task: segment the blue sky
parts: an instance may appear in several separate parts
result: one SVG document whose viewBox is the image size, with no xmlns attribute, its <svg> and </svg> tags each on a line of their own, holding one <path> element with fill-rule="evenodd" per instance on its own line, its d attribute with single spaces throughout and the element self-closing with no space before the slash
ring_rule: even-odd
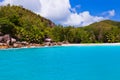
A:
<svg viewBox="0 0 120 80">
<path fill-rule="evenodd" d="M 49 19 L 53 21 L 54 23 L 63 25 L 64 26 L 69 26 L 69 25 L 78 27 L 79 26 L 85 26 L 91 24 L 95 22 L 99 22 L 100 21 L 109 19 L 111 20 L 120 21 L 120 4 L 119 6 L 120 1 L 118 0 L 0 0 L 0 5 L 5 5 L 9 3 L 9 4 L 14 5 L 22 5 L 23 7 L 33 11 L 34 12 L 41 15 L 42 16 Z"/>
<path fill-rule="evenodd" d="M 110 19 L 120 21 L 120 0 L 70 0 L 71 6 L 74 7 L 77 5 L 80 5 L 81 7 L 82 8 L 78 9 L 77 10 L 78 13 L 84 11 L 88 11 L 93 15 L 101 15 L 102 12 L 114 9 L 115 11 L 115 16 Z"/>
</svg>

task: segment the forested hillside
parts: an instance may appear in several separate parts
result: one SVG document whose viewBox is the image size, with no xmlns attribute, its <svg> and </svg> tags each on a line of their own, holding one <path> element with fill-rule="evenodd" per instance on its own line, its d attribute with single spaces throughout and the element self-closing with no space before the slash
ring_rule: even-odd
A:
<svg viewBox="0 0 120 80">
<path fill-rule="evenodd" d="M 24 41 L 34 42 L 38 42 L 38 43 L 43 41 L 42 39 L 44 38 L 45 30 L 45 29 L 50 28 L 55 26 L 54 23 L 53 23 L 49 20 L 44 18 L 39 15 L 36 14 L 32 12 L 31 11 L 19 6 L 12 6 L 9 5 L 5 6 L 0 6 L 0 32 L 2 32 L 4 34 L 9 34 L 13 37 L 14 37 L 19 40 Z"/>
<path fill-rule="evenodd" d="M 20 41 L 25 41 L 37 43 L 41 43 L 44 42 L 44 39 L 46 36 L 52 38 L 52 40 L 58 42 L 67 41 L 71 43 L 107 43 L 120 42 L 120 22 L 119 22 L 108 20 L 103 21 L 92 24 L 88 26 L 75 28 L 76 27 L 67 26 L 69 27 L 64 27 L 59 25 L 55 25 L 54 23 L 49 20 L 42 17 L 41 16 L 34 13 L 22 7 L 18 6 L 12 6 L 8 5 L 6 6 L 1 6 L 0 9 L 0 32 L 2 32 L 4 34 L 9 34 L 13 37 Z"/>
</svg>

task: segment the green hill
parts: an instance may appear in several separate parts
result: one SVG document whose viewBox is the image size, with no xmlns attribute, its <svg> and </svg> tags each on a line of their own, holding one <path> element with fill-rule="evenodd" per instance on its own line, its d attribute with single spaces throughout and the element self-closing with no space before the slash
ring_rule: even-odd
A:
<svg viewBox="0 0 120 80">
<path fill-rule="evenodd" d="M 4 34 L 9 34 L 13 37 L 14 37 L 19 40 L 23 41 L 26 40 L 24 41 L 35 42 L 42 42 L 43 38 L 44 38 L 45 30 L 48 28 L 54 27 L 55 25 L 54 23 L 47 19 L 42 17 L 41 16 L 36 14 L 31 11 L 19 6 L 12 6 L 9 5 L 5 6 L 0 6 L 0 32 L 2 32 Z"/>
<path fill-rule="evenodd" d="M 19 6 L 12 6 L 9 5 L 5 6 L 0 6 L 0 32 L 2 32 L 4 34 L 9 34 L 14 38 L 15 38 L 20 41 L 26 41 L 36 43 L 41 43 L 45 40 L 44 39 L 46 36 L 52 38 L 53 41 L 59 42 L 63 41 L 67 41 L 71 43 L 107 43 L 120 42 L 120 22 L 113 21 L 109 20 L 106 20 L 99 22 L 94 23 L 88 26 L 82 27 L 77 27 L 79 28 L 69 26 L 67 27 L 59 26 L 61 25 L 57 26 L 54 23 L 47 19 L 42 17 L 41 16 L 36 14 L 31 11 Z"/>
<path fill-rule="evenodd" d="M 113 21 L 109 20 L 105 20 L 103 21 L 94 23 L 90 25 L 85 27 L 85 30 L 94 34 L 97 41 L 98 42 L 120 42 L 120 22 Z"/>
<path fill-rule="evenodd" d="M 116 21 L 108 20 L 103 20 L 105 21 L 100 21 L 111 25 L 112 25 L 120 27 L 120 22 Z"/>
</svg>

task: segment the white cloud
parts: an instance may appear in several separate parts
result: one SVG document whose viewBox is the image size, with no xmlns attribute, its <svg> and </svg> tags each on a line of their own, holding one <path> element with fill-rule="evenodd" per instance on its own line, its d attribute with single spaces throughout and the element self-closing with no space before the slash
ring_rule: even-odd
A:
<svg viewBox="0 0 120 80">
<path fill-rule="evenodd" d="M 5 0 L 2 2 L 0 2 L 0 5 L 5 5 L 9 4 L 14 5 L 18 5 L 19 6 L 20 5 L 26 8 L 35 12 L 39 12 L 41 7 L 40 1 L 38 0 L 28 0 L 30 1 L 26 0 Z"/>
<path fill-rule="evenodd" d="M 106 16 L 104 17 L 109 18 L 115 16 L 115 10 L 108 10 L 110 11 L 106 11 L 102 13 L 102 16 Z"/>
<path fill-rule="evenodd" d="M 76 10 L 81 8 L 81 6 L 80 5 L 77 5 L 69 10 L 71 10 L 71 12 L 76 13 L 78 12 Z"/>
<path fill-rule="evenodd" d="M 93 16 L 92 17 L 88 11 L 84 11 L 84 12 L 78 14 L 76 13 L 72 13 L 69 18 L 68 18 L 66 22 L 63 22 L 64 25 L 68 25 L 81 26 L 85 26 L 95 22 L 96 22 L 106 19 L 103 17 Z"/>
<path fill-rule="evenodd" d="M 26 8 L 31 10 L 34 11 L 34 12 L 39 14 L 42 15 L 42 16 L 47 18 L 58 24 L 65 25 L 65 26 L 69 25 L 76 26 L 85 26 L 91 24 L 91 23 L 100 21 L 108 18 L 115 15 L 115 11 L 114 10 L 108 11 L 104 14 L 108 13 L 106 14 L 109 14 L 109 17 L 106 18 L 106 16 L 102 17 L 101 15 L 101 17 L 97 16 L 93 16 L 88 12 L 90 11 L 86 11 L 79 13 L 77 13 L 76 8 L 80 8 L 82 6 L 78 5 L 74 8 L 71 8 L 70 1 L 68 0 L 53 0 L 55 1 L 51 0 L 5 0 L 2 2 L 0 2 L 0 5 L 5 5 L 9 3 L 9 4 L 16 5 L 21 5 Z"/>
<path fill-rule="evenodd" d="M 41 15 L 50 19 L 57 22 L 65 20 L 70 13 L 69 9 L 70 9 L 71 6 L 70 5 L 69 0 L 53 0 L 55 1 L 51 0 L 40 0 L 41 6 L 41 11 L 39 12 Z"/>
<path fill-rule="evenodd" d="M 114 16 L 115 14 L 115 10 L 110 10 L 112 11 L 108 11 L 108 12 L 110 16 Z"/>
</svg>

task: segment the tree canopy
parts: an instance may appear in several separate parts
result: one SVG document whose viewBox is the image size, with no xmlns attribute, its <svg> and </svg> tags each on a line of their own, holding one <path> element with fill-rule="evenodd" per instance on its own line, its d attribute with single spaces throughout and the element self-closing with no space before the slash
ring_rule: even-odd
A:
<svg viewBox="0 0 120 80">
<path fill-rule="evenodd" d="M 20 6 L 12 6 L 9 5 L 5 6 L 0 6 L 0 32 L 2 32 L 4 34 L 9 34 L 13 37 L 20 41 L 26 41 L 36 43 L 40 43 L 44 42 L 44 39 L 46 36 L 52 38 L 52 40 L 58 42 L 67 41 L 71 43 L 107 43 L 120 42 L 120 22 L 119 22 L 108 20 L 103 21 L 94 23 L 88 26 L 82 27 L 77 27 L 77 28 L 72 26 L 64 27 L 60 25 L 56 25 L 51 21 L 36 14 L 31 11 L 24 8 Z"/>
</svg>

